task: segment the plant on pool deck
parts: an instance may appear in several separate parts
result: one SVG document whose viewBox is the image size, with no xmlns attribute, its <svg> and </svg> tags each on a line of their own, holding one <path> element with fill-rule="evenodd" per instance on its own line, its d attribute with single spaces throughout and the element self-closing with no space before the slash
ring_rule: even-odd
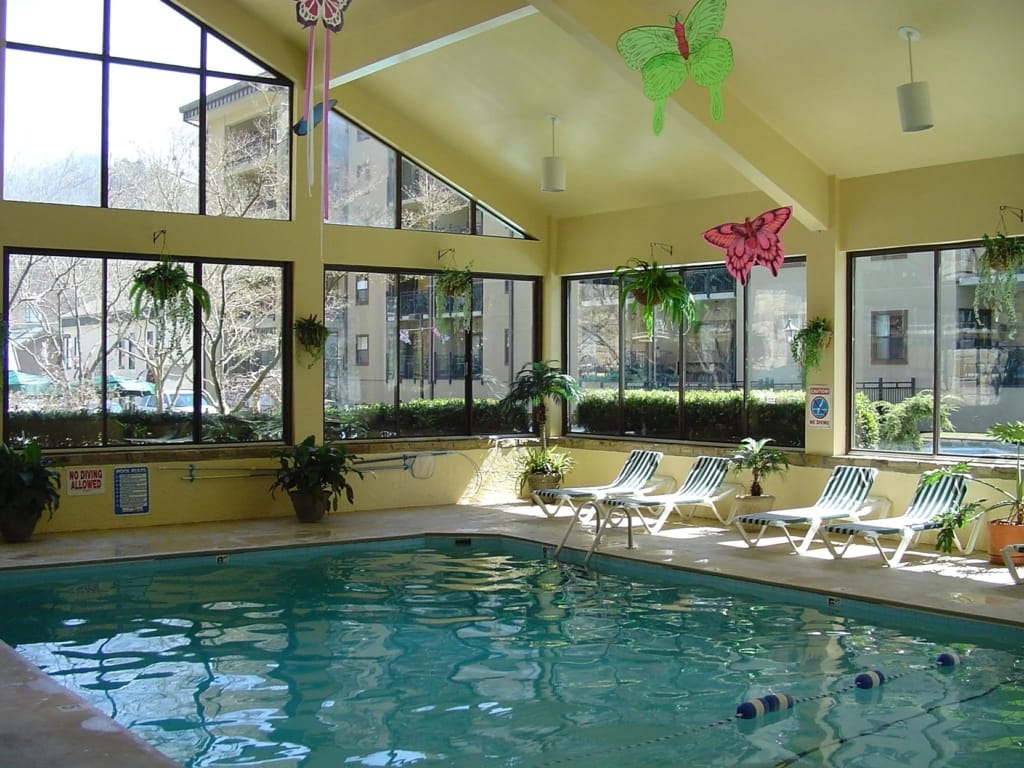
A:
<svg viewBox="0 0 1024 768">
<path fill-rule="evenodd" d="M 58 508 L 60 500 L 60 473 L 46 465 L 40 446 L 35 443 L 29 443 L 21 450 L 0 443 L 0 531 L 7 542 L 21 542 L 29 539 L 43 511 L 49 511 L 51 517 L 54 510 Z"/>
<path fill-rule="evenodd" d="M 1009 536 L 1016 539 L 1007 543 L 1024 543 L 1024 465 L 1022 461 L 1022 448 L 1024 444 L 1024 421 L 995 423 L 988 428 L 987 435 L 1002 443 L 1016 446 L 1015 474 L 1011 489 L 1007 490 L 986 479 L 976 477 L 972 472 L 972 464 L 965 460 L 955 465 L 934 470 L 930 475 L 937 476 L 944 474 L 961 476 L 972 482 L 979 484 L 998 494 L 997 500 L 989 504 L 985 499 L 963 503 L 940 519 L 942 524 L 937 533 L 936 547 L 939 551 L 947 553 L 952 551 L 955 530 L 981 515 L 996 510 L 1002 510 L 1002 516 L 988 521 L 989 531 L 989 552 L 992 562 L 1001 563 L 994 541 L 993 529 L 1009 527 L 1018 529 Z M 999 538 L 997 529 L 995 538 Z"/>
<path fill-rule="evenodd" d="M 353 473 L 362 478 L 362 473 L 353 466 L 358 457 L 347 453 L 345 447 L 329 444 L 316 445 L 314 434 L 310 435 L 299 444 L 275 451 L 273 455 L 279 459 L 280 464 L 270 488 L 272 495 L 279 489 L 289 494 L 300 522 L 315 522 L 321 519 L 328 508 L 337 511 L 339 495 L 343 493 L 351 505 L 354 497 L 352 485 L 348 481 L 348 473 Z"/>
<path fill-rule="evenodd" d="M 784 452 L 767 444 L 774 441 L 770 438 L 757 439 L 750 437 L 743 439 L 729 460 L 730 467 L 735 473 L 746 469 L 750 470 L 752 478 L 749 490 L 751 496 L 762 496 L 763 490 L 760 481 L 765 477 L 775 474 L 784 476 L 789 467 L 789 459 Z"/>
<path fill-rule="evenodd" d="M 520 454 L 514 459 L 517 472 L 516 481 L 517 487 L 521 493 L 525 487 L 531 491 L 543 488 L 557 488 L 565 476 L 575 465 L 575 460 L 570 454 L 552 449 L 535 449 L 531 448 Z"/>
</svg>

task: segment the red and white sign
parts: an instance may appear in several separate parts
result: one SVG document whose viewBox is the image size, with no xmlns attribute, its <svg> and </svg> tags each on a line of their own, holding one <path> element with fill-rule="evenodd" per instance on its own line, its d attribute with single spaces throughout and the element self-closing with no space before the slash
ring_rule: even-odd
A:
<svg viewBox="0 0 1024 768">
<path fill-rule="evenodd" d="M 102 494 L 105 490 L 105 477 L 103 468 L 78 467 L 67 469 L 67 480 L 65 490 L 69 496 Z"/>
</svg>

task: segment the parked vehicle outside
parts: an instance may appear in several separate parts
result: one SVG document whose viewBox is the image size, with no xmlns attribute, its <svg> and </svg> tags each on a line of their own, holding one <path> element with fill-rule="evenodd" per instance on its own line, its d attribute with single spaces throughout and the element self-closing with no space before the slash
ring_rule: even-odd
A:
<svg viewBox="0 0 1024 768">
<path fill-rule="evenodd" d="M 163 412 L 192 413 L 194 409 L 194 395 L 190 392 L 181 392 L 177 394 L 165 393 L 163 397 Z M 157 400 L 155 395 L 145 395 L 139 399 L 136 408 L 141 411 L 157 411 Z M 216 413 L 216 408 L 203 396 L 201 403 L 201 413 Z"/>
</svg>

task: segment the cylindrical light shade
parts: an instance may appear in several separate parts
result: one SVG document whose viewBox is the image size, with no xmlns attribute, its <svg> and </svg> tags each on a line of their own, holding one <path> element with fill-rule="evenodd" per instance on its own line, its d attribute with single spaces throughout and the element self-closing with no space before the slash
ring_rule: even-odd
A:
<svg viewBox="0 0 1024 768">
<path fill-rule="evenodd" d="M 564 160 L 558 156 L 547 156 L 542 159 L 542 176 L 541 191 L 546 192 L 563 192 L 566 188 L 566 173 Z"/>
<path fill-rule="evenodd" d="M 913 132 L 925 130 L 932 128 L 934 124 L 928 82 L 916 81 L 897 86 L 897 95 L 901 124 L 903 132 Z"/>
</svg>

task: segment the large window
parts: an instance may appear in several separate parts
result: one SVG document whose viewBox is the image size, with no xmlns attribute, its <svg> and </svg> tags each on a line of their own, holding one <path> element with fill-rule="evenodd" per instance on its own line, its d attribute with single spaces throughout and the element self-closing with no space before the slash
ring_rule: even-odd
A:
<svg viewBox="0 0 1024 768">
<path fill-rule="evenodd" d="M 327 269 L 325 277 L 325 314 L 330 332 L 325 358 L 325 435 L 337 439 L 512 433 L 529 429 L 525 415 L 500 413 L 497 406 L 521 366 L 537 358 L 535 319 L 537 280 L 481 276 L 474 278 L 468 314 L 458 304 L 459 300 L 441 295 L 435 288 L 436 273 Z M 360 286 L 366 281 L 366 302 L 360 301 Z"/>
<path fill-rule="evenodd" d="M 696 320 L 687 327 L 678 327 L 658 312 L 650 332 L 636 313 L 619 311 L 619 285 L 609 274 L 567 279 L 567 369 L 580 380 L 586 394 L 573 410 L 569 427 L 574 432 L 727 443 L 736 443 L 745 436 L 772 437 L 781 446 L 803 446 L 803 395 L 799 371 L 790 356 L 790 340 L 805 318 L 805 265 L 801 259 L 788 260 L 776 279 L 764 270 L 755 270 L 745 290 L 720 266 L 681 268 L 684 280 L 696 304 Z"/>
<path fill-rule="evenodd" d="M 526 236 L 519 228 L 336 112 L 329 114 L 329 222 L 336 224 L 444 232 L 521 239 Z"/>
<path fill-rule="evenodd" d="M 1007 282 L 1007 303 L 1002 305 L 979 291 L 978 259 L 980 247 L 970 244 L 958 247 L 934 247 L 895 252 L 854 254 L 851 258 L 852 400 L 852 448 L 931 454 L 977 455 L 1005 453 L 1006 447 L 986 437 L 986 429 L 995 422 L 1015 419 L 1024 411 L 1024 349 L 1021 332 L 1024 313 L 1024 272 L 1010 276 Z"/>
<path fill-rule="evenodd" d="M 35 440 L 49 449 L 210 442 L 226 443 L 282 440 L 285 433 L 281 344 L 286 274 L 283 265 L 203 262 L 182 262 L 193 280 L 202 284 L 211 297 L 210 312 L 202 318 L 195 310 L 154 312 L 143 304 L 137 317 L 129 294 L 135 270 L 153 265 L 152 257 L 12 251 L 5 257 L 6 382 L 4 393 L 4 441 L 17 444 Z"/>
<path fill-rule="evenodd" d="M 290 218 L 290 83 L 184 14 L 161 0 L 83 0 L 54 7 L 36 0 L 6 0 L 6 43 L 3 76 L 3 199 L 241 217 L 281 219 Z"/>
</svg>

